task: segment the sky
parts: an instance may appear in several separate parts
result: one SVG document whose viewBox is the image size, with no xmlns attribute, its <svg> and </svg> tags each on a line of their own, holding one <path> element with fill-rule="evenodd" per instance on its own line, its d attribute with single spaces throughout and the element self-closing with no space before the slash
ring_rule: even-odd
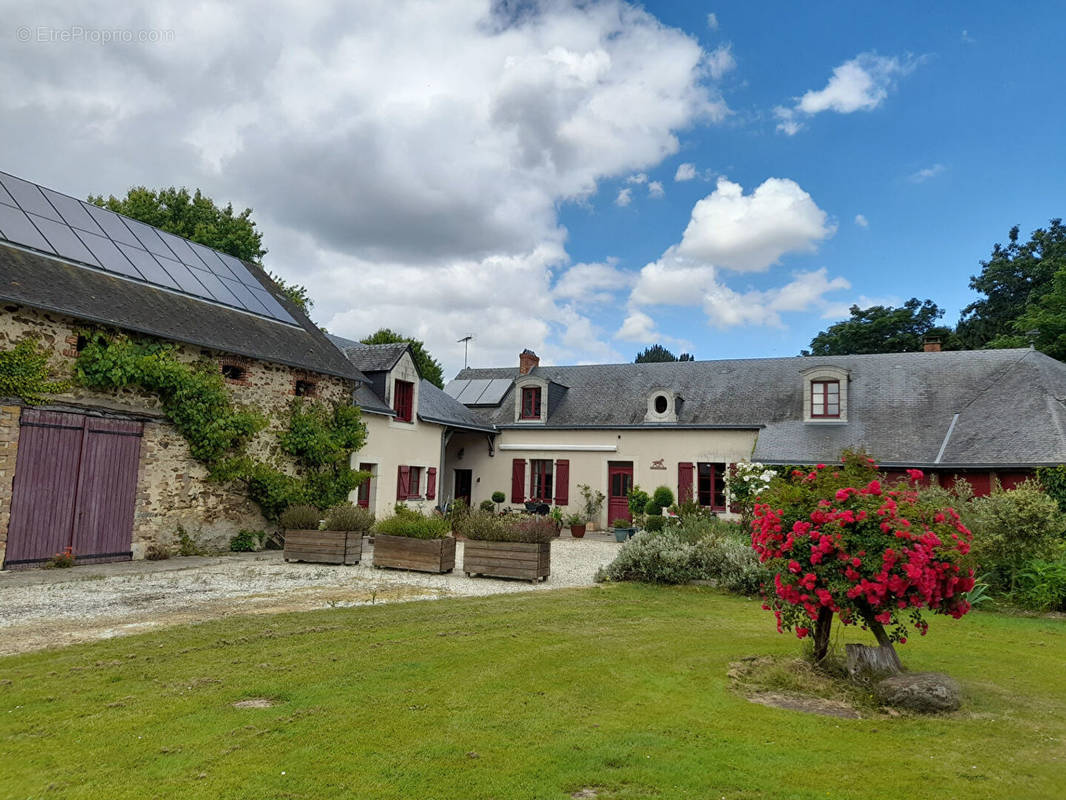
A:
<svg viewBox="0 0 1066 800">
<path fill-rule="evenodd" d="M 898 304 L 913 296 L 937 302 L 951 325 L 973 296 L 968 281 L 1014 224 L 1026 235 L 1066 212 L 1066 103 L 1061 103 L 1066 3 L 1034 0 L 1021 8 L 998 2 L 761 3 L 475 0 L 280 2 L 267 14 L 253 2 L 0 2 L 0 169 L 76 196 L 124 194 L 132 185 L 197 187 L 219 202 L 252 208 L 266 247 L 265 267 L 310 289 L 316 322 L 336 334 L 358 339 L 384 326 L 424 340 L 450 377 L 462 367 L 467 334 L 470 366 L 516 366 L 521 349 L 534 349 L 545 364 L 624 362 L 656 342 L 699 359 L 793 356 L 853 305 Z"/>
</svg>

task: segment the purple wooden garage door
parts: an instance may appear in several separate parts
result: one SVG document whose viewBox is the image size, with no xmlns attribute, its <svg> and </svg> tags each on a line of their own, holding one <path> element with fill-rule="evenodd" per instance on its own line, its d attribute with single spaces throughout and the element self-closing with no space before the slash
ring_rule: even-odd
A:
<svg viewBox="0 0 1066 800">
<path fill-rule="evenodd" d="M 142 427 L 140 422 L 99 418 L 78 414 L 24 409 L 22 414 L 5 562 L 5 568 L 35 566 L 70 547 L 80 563 L 126 560 L 131 557 L 131 538 Z"/>
</svg>

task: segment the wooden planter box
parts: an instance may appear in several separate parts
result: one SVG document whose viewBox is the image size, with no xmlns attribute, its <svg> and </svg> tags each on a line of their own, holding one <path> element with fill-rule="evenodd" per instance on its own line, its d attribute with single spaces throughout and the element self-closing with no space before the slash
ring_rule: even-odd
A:
<svg viewBox="0 0 1066 800">
<path fill-rule="evenodd" d="M 450 536 L 440 539 L 425 540 L 407 537 L 377 534 L 374 542 L 373 565 L 377 568 L 391 568 L 440 573 L 452 572 L 455 565 L 455 548 L 456 540 Z"/>
<path fill-rule="evenodd" d="M 467 540 L 464 545 L 463 569 L 467 576 L 478 575 L 518 578 L 534 582 L 547 579 L 550 574 L 550 542 L 536 543 L 485 541 Z"/>
<path fill-rule="evenodd" d="M 362 532 L 353 531 L 287 530 L 285 534 L 284 560 L 319 563 L 352 565 L 360 563 L 362 551 Z"/>
</svg>

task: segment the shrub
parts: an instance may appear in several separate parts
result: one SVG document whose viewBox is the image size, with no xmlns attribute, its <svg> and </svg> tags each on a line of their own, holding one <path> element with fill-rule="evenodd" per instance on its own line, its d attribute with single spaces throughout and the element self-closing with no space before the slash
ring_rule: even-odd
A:
<svg viewBox="0 0 1066 800">
<path fill-rule="evenodd" d="M 310 505 L 294 505 L 285 509 L 279 516 L 279 524 L 283 529 L 292 530 L 319 530 L 321 515 L 320 509 Z"/>
<path fill-rule="evenodd" d="M 625 543 L 614 560 L 597 574 L 598 580 L 627 581 L 667 584 L 680 584 L 689 582 L 697 577 L 697 557 L 694 545 L 684 541 L 674 531 L 664 531 L 660 533 L 640 532 Z"/>
<path fill-rule="evenodd" d="M 1062 464 L 1052 467 L 1041 467 L 1036 470 L 1036 478 L 1044 488 L 1048 495 L 1056 501 L 1062 511 L 1066 512 L 1066 464 Z"/>
<path fill-rule="evenodd" d="M 470 540 L 512 542 L 546 542 L 556 538 L 556 527 L 551 517 L 522 515 L 502 516 L 487 512 L 479 512 L 471 515 L 464 523 L 462 534 Z"/>
<path fill-rule="evenodd" d="M 660 515 L 648 516 L 645 520 L 644 526 L 646 531 L 651 532 L 658 532 L 664 529 L 666 518 Z"/>
<path fill-rule="evenodd" d="M 660 486 L 655 489 L 651 498 L 659 508 L 663 509 L 671 507 L 674 503 L 674 495 L 671 489 L 665 486 Z"/>
<path fill-rule="evenodd" d="M 722 536 L 712 535 L 696 543 L 695 548 L 696 572 L 703 580 L 712 580 L 721 588 L 733 593 L 751 596 L 759 593 L 762 587 L 772 580 L 773 576 L 760 563 L 757 555 L 748 543 L 733 536 Z"/>
<path fill-rule="evenodd" d="M 628 505 L 630 512 L 634 517 L 646 513 L 646 508 L 650 500 L 650 496 L 638 486 L 633 486 L 628 493 Z"/>
<path fill-rule="evenodd" d="M 391 517 L 377 521 L 372 528 L 375 533 L 379 534 L 421 539 L 439 539 L 446 538 L 451 530 L 451 524 L 449 520 L 442 517 L 426 517 L 416 511 L 404 509 Z"/>
<path fill-rule="evenodd" d="M 343 503 L 331 507 L 326 510 L 324 517 L 324 529 L 332 531 L 345 531 L 368 532 L 374 524 L 375 519 L 374 514 L 365 508 L 348 503 Z"/>
<path fill-rule="evenodd" d="M 494 491 L 491 497 L 491 501 L 496 504 L 500 504 L 506 501 L 506 496 L 504 492 L 500 491 Z"/>
<path fill-rule="evenodd" d="M 1025 564 L 1023 569 L 1018 573 L 1016 590 L 1014 598 L 1022 606 L 1039 611 L 1066 611 L 1066 558 L 1052 561 L 1033 560 Z"/>
<path fill-rule="evenodd" d="M 974 555 L 983 570 L 990 572 L 993 582 L 1002 588 L 1014 591 L 1020 571 L 1027 562 L 1038 559 L 1052 559 L 1063 542 L 1063 532 L 1066 528 L 1066 517 L 1055 502 L 1037 482 L 1029 480 L 1008 491 L 996 491 L 987 496 L 975 499 L 970 505 Z"/>
<path fill-rule="evenodd" d="M 597 520 L 602 510 L 603 505 L 606 499 L 605 495 L 600 491 L 591 489 L 589 485 L 579 484 L 578 488 L 583 498 L 582 511 L 584 518 L 586 522 Z"/>
<path fill-rule="evenodd" d="M 482 500 L 479 505 L 479 510 L 484 511 L 493 512 L 496 508 L 496 501 L 490 500 Z"/>
<path fill-rule="evenodd" d="M 176 528 L 176 537 L 178 541 L 178 555 L 185 557 L 192 556 L 199 556 L 206 554 L 206 549 L 201 541 L 199 536 L 189 533 L 180 523 Z"/>
<path fill-rule="evenodd" d="M 54 554 L 52 558 L 45 562 L 42 566 L 45 569 L 57 569 L 70 568 L 75 566 L 76 558 L 71 547 L 67 546 L 63 552 Z"/>
<path fill-rule="evenodd" d="M 613 528 L 627 528 L 631 527 L 631 522 L 623 518 L 620 518 L 613 520 L 611 524 Z"/>
<path fill-rule="evenodd" d="M 959 618 L 971 608 L 962 595 L 974 587 L 973 570 L 964 570 L 960 558 L 969 552 L 970 534 L 952 508 L 934 510 L 919 504 L 915 487 L 924 476 L 917 470 L 908 470 L 913 486 L 902 483 L 885 490 L 879 481 L 873 460 L 861 453 L 846 452 L 839 468 L 819 464 L 812 470 L 793 470 L 788 478 L 775 478 L 755 509 L 752 543 L 761 560 L 774 575 L 773 587 L 766 589 L 764 607 L 775 612 L 779 631 L 792 630 L 802 639 L 815 629 L 815 658 L 824 657 L 834 614 L 845 624 L 860 624 L 870 629 L 881 646 L 891 648 L 893 642 L 905 643 L 909 623 L 924 635 L 928 627 L 922 616 L 922 609 Z"/>
<path fill-rule="evenodd" d="M 730 465 L 726 475 L 726 483 L 732 506 L 738 510 L 743 520 L 750 523 L 753 513 L 755 501 L 764 490 L 768 488 L 773 478 L 777 475 L 777 471 L 760 463 L 743 461 Z"/>
<path fill-rule="evenodd" d="M 230 539 L 229 547 L 231 552 L 254 552 L 260 550 L 267 535 L 264 531 L 241 529 L 237 534 Z"/>
<path fill-rule="evenodd" d="M 565 517 L 565 526 L 570 527 L 585 525 L 587 521 L 581 515 L 574 513 L 575 514 L 570 514 Z"/>
<path fill-rule="evenodd" d="M 170 549 L 162 545 L 153 543 L 146 548 L 145 555 L 145 559 L 152 561 L 169 559 L 171 555 Z"/>
</svg>

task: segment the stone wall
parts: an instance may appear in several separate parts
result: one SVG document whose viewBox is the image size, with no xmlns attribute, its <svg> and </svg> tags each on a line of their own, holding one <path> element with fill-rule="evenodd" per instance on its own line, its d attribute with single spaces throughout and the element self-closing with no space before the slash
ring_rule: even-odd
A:
<svg viewBox="0 0 1066 800">
<path fill-rule="evenodd" d="M 136 391 L 98 392 L 76 386 L 66 393 L 51 397 L 44 407 L 112 413 L 144 420 L 144 434 L 141 446 L 132 548 L 135 558 L 142 557 L 151 544 L 175 548 L 179 526 L 208 547 L 224 547 L 232 535 L 242 528 L 269 529 L 269 523 L 239 489 L 208 481 L 206 468 L 192 457 L 183 436 L 163 418 L 157 398 Z M 299 394 L 330 401 L 344 401 L 351 396 L 349 381 L 276 364 L 187 345 L 178 345 L 177 356 L 190 362 L 206 358 L 228 368 L 227 382 L 235 401 L 255 408 L 271 420 L 270 426 L 255 437 L 248 450 L 258 458 L 286 466 L 275 436 L 283 426 L 288 407 Z M 8 304 L 0 309 L 0 349 L 7 349 L 29 334 L 53 352 L 52 364 L 54 377 L 69 377 L 77 354 L 78 333 L 86 324 L 65 316 Z M 0 560 L 6 547 L 9 509 L 17 443 L 19 407 L 4 406 L 0 408 Z"/>
</svg>

